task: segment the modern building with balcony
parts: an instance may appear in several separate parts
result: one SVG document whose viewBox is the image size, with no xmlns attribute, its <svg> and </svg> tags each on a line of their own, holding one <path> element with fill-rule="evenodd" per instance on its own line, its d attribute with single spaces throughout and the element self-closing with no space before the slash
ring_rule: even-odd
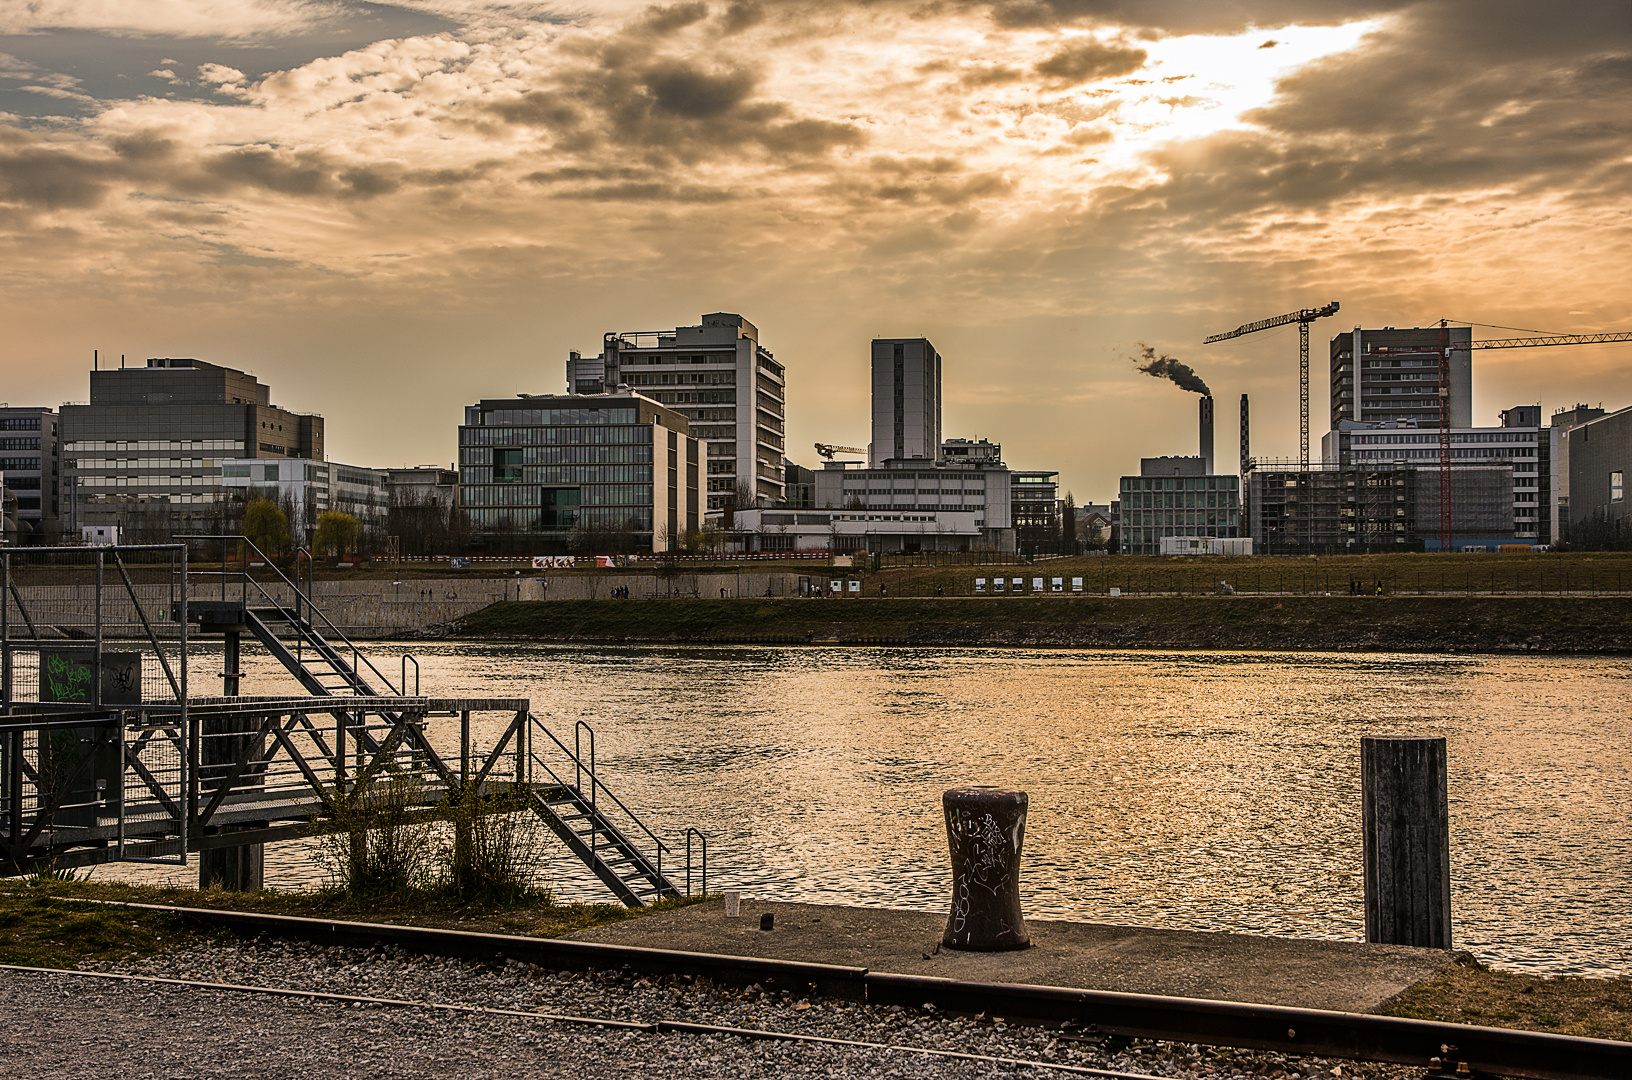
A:
<svg viewBox="0 0 1632 1080">
<path fill-rule="evenodd" d="M 701 443 L 690 435 L 686 417 L 645 396 L 625 390 L 614 393 L 523 396 L 483 400 L 467 408 L 459 433 L 460 501 L 476 545 L 496 552 L 541 554 L 658 552 L 683 547 L 686 536 L 699 530 L 701 513 Z"/>
<path fill-rule="evenodd" d="M 758 340 L 758 328 L 738 314 L 716 313 L 702 316 L 699 325 L 663 331 L 607 333 L 599 356 L 585 357 L 574 351 L 567 362 L 567 386 L 570 394 L 612 393 L 626 387 L 686 418 L 692 435 L 703 446 L 706 465 L 706 512 L 717 514 L 731 508 L 778 504 L 786 498 L 784 469 L 786 392 L 784 367 Z"/>
</svg>

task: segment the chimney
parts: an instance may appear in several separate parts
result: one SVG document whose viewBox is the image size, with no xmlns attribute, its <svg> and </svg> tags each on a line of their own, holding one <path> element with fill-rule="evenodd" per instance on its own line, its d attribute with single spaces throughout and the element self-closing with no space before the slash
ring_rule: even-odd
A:
<svg viewBox="0 0 1632 1080">
<path fill-rule="evenodd" d="M 1204 464 L 1204 473 L 1208 475 L 1214 474 L 1214 399 L 1209 395 L 1205 395 L 1200 398 L 1200 454 Z"/>
<path fill-rule="evenodd" d="M 1250 458 L 1249 419 L 1249 402 L 1247 394 L 1242 394 L 1240 406 L 1240 462 L 1241 474 L 1244 484 Z"/>
</svg>

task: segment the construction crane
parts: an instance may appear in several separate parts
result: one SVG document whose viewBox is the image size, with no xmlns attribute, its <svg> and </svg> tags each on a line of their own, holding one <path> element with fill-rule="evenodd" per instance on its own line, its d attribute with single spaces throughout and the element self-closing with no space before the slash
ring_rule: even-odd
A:
<svg viewBox="0 0 1632 1080">
<path fill-rule="evenodd" d="M 1331 316 L 1339 310 L 1339 303 L 1334 301 L 1316 309 L 1306 309 L 1255 322 L 1244 324 L 1231 331 L 1206 337 L 1203 344 L 1210 344 L 1243 336 L 1254 332 L 1290 324 L 1295 322 L 1299 325 L 1300 351 L 1300 468 L 1307 470 L 1309 463 L 1310 444 L 1309 425 L 1309 323 L 1319 318 Z"/>
<path fill-rule="evenodd" d="M 1632 341 L 1632 332 L 1612 332 L 1592 334 L 1541 335 L 1460 343 L 1450 343 L 1449 319 L 1440 319 L 1439 324 L 1440 335 L 1439 380 L 1440 423 L 1439 428 L 1440 466 L 1440 551 L 1449 552 L 1453 546 L 1451 483 L 1450 372 L 1451 352 L 1475 349 L 1516 348 L 1620 342 Z"/>
<path fill-rule="evenodd" d="M 814 443 L 814 448 L 822 458 L 832 460 L 838 453 L 867 455 L 867 450 L 861 448 L 819 443 Z"/>
</svg>

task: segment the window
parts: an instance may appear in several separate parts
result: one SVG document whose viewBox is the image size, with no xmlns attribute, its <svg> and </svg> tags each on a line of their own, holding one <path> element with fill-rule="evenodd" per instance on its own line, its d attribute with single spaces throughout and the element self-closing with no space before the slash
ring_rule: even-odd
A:
<svg viewBox="0 0 1632 1080">
<path fill-rule="evenodd" d="M 492 452 L 493 458 L 493 482 L 520 482 L 522 478 L 522 467 L 523 452 L 520 448 L 506 449 L 495 448 Z"/>
<path fill-rule="evenodd" d="M 1623 501 L 1623 494 L 1624 474 L 1620 471 L 1615 471 L 1610 474 L 1611 503 L 1618 503 Z"/>
</svg>

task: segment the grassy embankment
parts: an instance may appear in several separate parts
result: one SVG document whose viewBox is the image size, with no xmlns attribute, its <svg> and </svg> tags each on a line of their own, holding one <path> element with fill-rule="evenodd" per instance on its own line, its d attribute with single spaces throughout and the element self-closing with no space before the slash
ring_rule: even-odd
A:
<svg viewBox="0 0 1632 1080">
<path fill-rule="evenodd" d="M 388 901 L 357 902 L 336 893 L 271 891 L 240 893 L 83 882 L 32 883 L 0 881 L 0 963 L 47 967 L 74 967 L 82 964 L 162 954 L 205 943 L 232 940 L 229 931 L 198 931 L 167 915 L 105 906 L 87 901 L 115 901 L 250 911 L 549 937 L 643 914 L 608 905 L 554 905 L 543 901 L 503 908 L 457 907 L 430 908 Z M 1501 972 L 1475 966 L 1458 966 L 1392 1000 L 1382 1011 L 1390 1015 L 1632 1041 L 1632 979 L 1547 978 Z"/>
<path fill-rule="evenodd" d="M 409 894 L 360 900 L 337 890 L 235 892 L 78 881 L 29 882 L 0 880 L 0 963 L 69 968 L 85 961 L 119 959 L 165 952 L 214 939 L 215 935 L 198 931 L 160 913 L 123 910 L 85 901 L 107 901 L 257 912 L 271 914 L 549 937 L 699 902 L 701 898 L 666 901 L 638 911 L 611 904 L 557 904 L 540 895 L 509 905 L 428 903 L 424 896 Z"/>
<path fill-rule="evenodd" d="M 509 602 L 496 604 L 461 620 L 458 633 L 474 637 L 574 642 L 903 644 L 950 647 L 969 646 L 1300 650 L 1632 652 L 1632 597 L 1342 597 L 1265 596 L 1201 597 L 1010 597 L 922 599 L 907 598 Z"/>
</svg>

